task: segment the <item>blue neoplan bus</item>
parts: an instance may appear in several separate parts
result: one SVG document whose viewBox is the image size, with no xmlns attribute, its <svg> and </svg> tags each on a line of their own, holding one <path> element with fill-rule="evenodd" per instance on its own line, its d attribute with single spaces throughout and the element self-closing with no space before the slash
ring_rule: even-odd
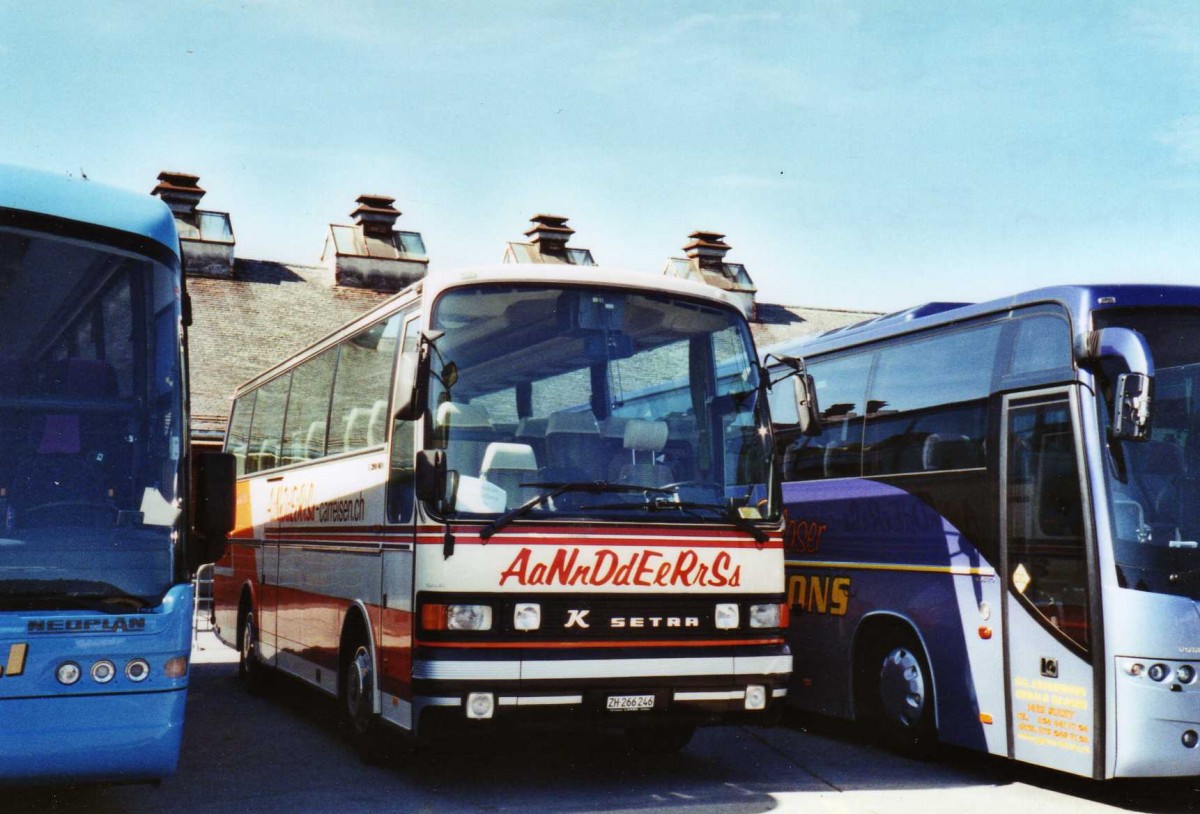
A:
<svg viewBox="0 0 1200 814">
<path fill-rule="evenodd" d="M 0 783 L 70 780 L 146 780 L 170 775 L 177 765 L 184 717 L 193 606 L 187 551 L 187 429 L 182 271 L 173 215 L 161 200 L 73 178 L 0 165 L 0 722 Z"/>
</svg>

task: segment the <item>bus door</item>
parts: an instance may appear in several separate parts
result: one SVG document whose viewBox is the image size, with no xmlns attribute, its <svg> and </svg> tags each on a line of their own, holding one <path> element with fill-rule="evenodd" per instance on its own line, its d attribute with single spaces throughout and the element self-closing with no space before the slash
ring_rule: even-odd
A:
<svg viewBox="0 0 1200 814">
<path fill-rule="evenodd" d="M 411 682 L 413 623 L 415 545 L 416 541 L 415 452 L 416 422 L 393 419 L 386 491 L 386 520 L 382 557 L 382 609 L 379 636 L 379 688 L 382 694 L 382 713 L 385 718 L 407 729 L 413 728 Z M 418 336 L 417 315 L 413 315 L 404 323 L 400 357 L 415 350 Z"/>
<path fill-rule="evenodd" d="M 1010 756 L 1018 760 L 1092 777 L 1099 732 L 1099 701 L 1093 672 L 1097 633 L 1094 622 L 1097 603 L 1091 575 L 1096 574 L 1088 518 L 1077 393 L 1068 387 L 1006 396 L 1002 404 L 1004 439 L 1000 466 L 1002 566 L 1008 584 L 1004 596 L 1004 626 Z"/>
<path fill-rule="evenodd" d="M 280 643 L 278 637 L 278 612 L 279 590 L 278 586 L 279 564 L 279 536 L 280 524 L 272 512 L 263 525 L 263 538 L 259 563 L 257 605 L 259 652 L 261 659 L 272 666 L 276 666 Z M 265 484 L 268 494 L 278 489 L 282 476 L 268 478 Z"/>
</svg>

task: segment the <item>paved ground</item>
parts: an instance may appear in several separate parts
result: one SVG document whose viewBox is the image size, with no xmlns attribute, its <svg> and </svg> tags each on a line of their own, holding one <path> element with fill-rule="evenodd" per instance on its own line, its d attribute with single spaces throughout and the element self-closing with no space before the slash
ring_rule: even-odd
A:
<svg viewBox="0 0 1200 814">
<path fill-rule="evenodd" d="M 1200 781 L 1145 784 L 1097 784 L 951 749 L 926 762 L 903 759 L 862 740 L 848 725 L 808 718 L 775 729 L 725 728 L 702 730 L 682 755 L 662 759 L 629 758 L 613 736 L 540 736 L 451 747 L 418 762 L 380 767 L 363 765 L 336 735 L 331 701 L 304 688 L 283 681 L 268 699 L 247 696 L 236 677 L 236 654 L 202 633 L 195 652 L 184 749 L 179 772 L 158 787 L 128 786 L 0 791 L 0 811 L 175 812 L 255 812 L 287 814 L 322 812 L 519 812 L 671 812 L 675 814 L 757 814 L 761 812 L 899 812 L 963 814 L 978 811 L 1028 814 L 1128 810 L 1152 812 L 1200 812 Z"/>
</svg>

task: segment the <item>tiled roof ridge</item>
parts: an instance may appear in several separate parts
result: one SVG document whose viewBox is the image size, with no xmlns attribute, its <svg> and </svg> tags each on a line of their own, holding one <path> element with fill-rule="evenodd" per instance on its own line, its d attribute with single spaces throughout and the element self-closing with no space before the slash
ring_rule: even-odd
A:
<svg viewBox="0 0 1200 814">
<path fill-rule="evenodd" d="M 833 313 L 860 314 L 877 314 L 881 315 L 887 312 L 864 309 L 848 308 L 840 308 L 806 305 L 797 305 L 782 303 L 764 302 L 760 302 L 759 307 L 763 305 L 788 309 L 795 309 Z"/>
</svg>

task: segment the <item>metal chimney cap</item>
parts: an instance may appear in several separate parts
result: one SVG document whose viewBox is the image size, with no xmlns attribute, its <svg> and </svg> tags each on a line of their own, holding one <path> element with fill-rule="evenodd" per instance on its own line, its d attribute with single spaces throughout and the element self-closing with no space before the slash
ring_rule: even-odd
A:
<svg viewBox="0 0 1200 814">
<path fill-rule="evenodd" d="M 684 246 L 684 250 L 699 249 L 717 249 L 727 251 L 732 247 L 724 242 L 725 234 L 713 231 L 697 230 L 690 234 L 691 241 Z"/>
<path fill-rule="evenodd" d="M 159 183 L 152 189 L 151 194 L 165 197 L 173 194 L 177 196 L 184 196 L 198 202 L 207 191 L 198 186 L 199 175 L 179 172 L 161 171 L 158 176 Z"/>
<path fill-rule="evenodd" d="M 361 194 L 355 201 L 362 205 L 375 208 L 393 208 L 396 199 L 391 196 L 379 194 Z"/>
</svg>

